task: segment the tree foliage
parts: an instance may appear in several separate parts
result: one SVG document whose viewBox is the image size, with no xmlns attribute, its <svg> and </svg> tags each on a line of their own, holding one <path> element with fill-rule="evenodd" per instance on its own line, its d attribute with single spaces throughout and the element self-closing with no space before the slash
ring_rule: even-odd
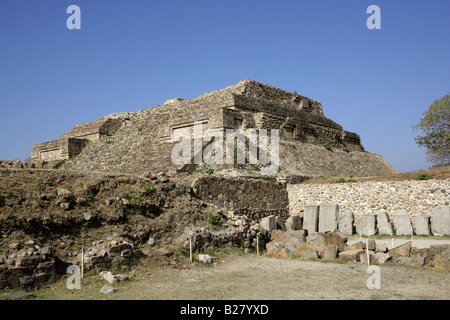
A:
<svg viewBox="0 0 450 320">
<path fill-rule="evenodd" d="M 428 160 L 434 164 L 434 166 L 445 166 L 450 165 L 450 94 L 448 94 L 443 97 L 435 101 L 423 115 L 423 117 L 417 125 L 413 126 L 413 130 L 421 130 L 424 135 L 418 135 L 415 139 L 419 146 L 427 148 L 426 152 Z"/>
</svg>

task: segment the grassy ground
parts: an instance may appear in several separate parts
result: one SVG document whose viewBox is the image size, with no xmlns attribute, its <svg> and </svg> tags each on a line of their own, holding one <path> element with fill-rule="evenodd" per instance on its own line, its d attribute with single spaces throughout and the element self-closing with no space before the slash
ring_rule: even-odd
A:
<svg viewBox="0 0 450 320">
<path fill-rule="evenodd" d="M 442 180 L 446 179 L 450 179 L 450 166 L 445 167 L 415 171 L 390 175 L 383 176 L 367 177 L 347 177 L 339 176 L 333 173 L 329 173 L 328 175 L 324 176 L 315 177 L 308 180 L 303 183 L 312 184 L 332 183 L 341 182 L 355 182 L 378 181 L 378 182 L 385 181 L 396 181 L 413 180 L 417 180 L 420 175 L 425 175 L 432 179 Z"/>
</svg>

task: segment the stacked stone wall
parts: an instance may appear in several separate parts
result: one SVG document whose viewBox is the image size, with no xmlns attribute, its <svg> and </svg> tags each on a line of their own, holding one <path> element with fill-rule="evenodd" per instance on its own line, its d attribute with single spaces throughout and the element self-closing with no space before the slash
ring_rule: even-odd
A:
<svg viewBox="0 0 450 320">
<path fill-rule="evenodd" d="M 324 203 L 333 203 L 339 205 L 341 215 L 352 210 L 356 219 L 360 214 L 369 213 L 385 212 L 392 215 L 400 211 L 407 211 L 411 216 L 422 213 L 426 213 L 432 216 L 434 207 L 449 205 L 450 199 L 450 179 L 445 180 L 428 180 L 418 181 L 414 180 L 374 182 L 348 183 L 310 184 L 289 184 L 287 187 L 289 198 L 289 206 L 290 214 L 295 215 L 302 215 L 305 206 L 312 205 L 318 205 Z"/>
</svg>

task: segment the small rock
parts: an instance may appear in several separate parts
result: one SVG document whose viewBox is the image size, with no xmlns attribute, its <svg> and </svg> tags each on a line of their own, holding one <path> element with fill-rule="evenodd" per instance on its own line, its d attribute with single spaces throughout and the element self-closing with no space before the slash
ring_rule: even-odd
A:
<svg viewBox="0 0 450 320">
<path fill-rule="evenodd" d="M 109 272 L 102 271 L 99 275 L 109 283 L 112 284 L 119 282 L 119 281 L 116 277 L 116 276 L 112 274 L 112 273 L 108 271 Z"/>
<path fill-rule="evenodd" d="M 203 254 L 199 254 L 198 258 L 199 262 L 201 262 L 207 264 L 213 263 L 212 262 L 212 257 L 208 255 Z"/>
<path fill-rule="evenodd" d="M 113 287 L 106 285 L 105 285 L 101 288 L 100 293 L 105 294 L 109 294 L 113 293 L 117 291 L 118 290 Z"/>
<path fill-rule="evenodd" d="M 124 281 L 131 280 L 132 278 L 131 276 L 122 274 L 116 274 L 115 277 L 120 281 Z"/>
</svg>

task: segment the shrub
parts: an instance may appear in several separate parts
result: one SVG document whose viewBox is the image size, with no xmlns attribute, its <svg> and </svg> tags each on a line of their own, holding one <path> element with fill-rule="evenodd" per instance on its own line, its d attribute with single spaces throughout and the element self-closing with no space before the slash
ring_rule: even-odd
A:
<svg viewBox="0 0 450 320">
<path fill-rule="evenodd" d="M 326 149 L 332 151 L 332 145 L 328 142 L 324 142 L 323 145 Z"/>
<path fill-rule="evenodd" d="M 415 179 L 420 180 L 429 180 L 430 178 L 428 175 L 424 174 L 419 174 L 417 178 Z"/>
</svg>

